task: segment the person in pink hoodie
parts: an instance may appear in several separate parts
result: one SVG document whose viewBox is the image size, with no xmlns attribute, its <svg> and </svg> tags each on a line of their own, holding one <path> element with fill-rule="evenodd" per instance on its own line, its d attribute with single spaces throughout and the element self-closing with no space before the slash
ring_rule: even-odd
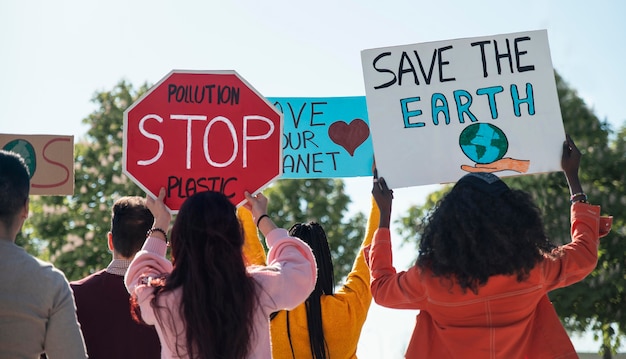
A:
<svg viewBox="0 0 626 359">
<path fill-rule="evenodd" d="M 125 280 L 137 318 L 156 327 L 162 346 L 162 358 L 192 358 L 197 359 L 220 358 L 271 358 L 269 323 L 269 314 L 281 310 L 295 308 L 307 298 L 316 283 L 316 262 L 309 246 L 297 238 L 291 237 L 285 229 L 279 229 L 267 215 L 267 198 L 261 194 L 254 196 L 246 193 L 246 206 L 252 213 L 257 226 L 264 236 L 269 249 L 267 266 L 247 266 L 242 252 L 244 233 L 236 214 L 236 208 L 223 194 L 216 192 L 199 192 L 189 197 L 180 208 L 171 231 L 171 261 L 164 256 L 169 245 L 167 231 L 171 217 L 163 202 L 165 192 L 162 188 L 157 199 L 147 198 L 147 205 L 154 216 L 154 226 L 148 232 L 146 241 L 129 266 Z"/>
</svg>

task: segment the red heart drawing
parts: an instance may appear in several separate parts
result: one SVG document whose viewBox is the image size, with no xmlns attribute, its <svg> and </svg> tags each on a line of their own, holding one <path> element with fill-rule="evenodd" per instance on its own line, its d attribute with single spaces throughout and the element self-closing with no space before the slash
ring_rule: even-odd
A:
<svg viewBox="0 0 626 359">
<path fill-rule="evenodd" d="M 345 149 L 353 156 L 355 151 L 369 136 L 370 131 L 366 122 L 358 118 L 353 120 L 350 124 L 342 121 L 338 121 L 331 124 L 328 129 L 328 134 L 331 140 Z"/>
</svg>

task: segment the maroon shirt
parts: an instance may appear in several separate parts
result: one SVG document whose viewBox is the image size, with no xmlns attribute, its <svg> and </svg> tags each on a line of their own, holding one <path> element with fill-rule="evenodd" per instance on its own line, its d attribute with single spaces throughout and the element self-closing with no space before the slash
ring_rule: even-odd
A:
<svg viewBox="0 0 626 359">
<path fill-rule="evenodd" d="M 127 359 L 143 359 L 160 358 L 161 347 L 157 333 L 154 327 L 141 324 L 134 321 L 130 314 L 129 294 L 124 284 L 124 277 L 102 270 L 82 279 L 71 283 L 77 308 L 77 316 L 81 326 L 88 354 L 90 359 Z M 114 272 L 122 268 L 113 268 L 109 267 Z"/>
</svg>

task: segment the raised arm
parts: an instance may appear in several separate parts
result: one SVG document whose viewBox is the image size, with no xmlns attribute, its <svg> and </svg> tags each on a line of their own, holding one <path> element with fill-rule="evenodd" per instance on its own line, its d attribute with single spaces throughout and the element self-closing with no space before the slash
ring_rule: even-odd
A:
<svg viewBox="0 0 626 359">
<path fill-rule="evenodd" d="M 151 285 L 151 280 L 156 280 L 171 272 L 173 267 L 170 261 L 165 257 L 167 250 L 167 233 L 171 217 L 163 201 L 165 196 L 165 189 L 161 188 L 159 195 L 156 199 L 149 197 L 147 199 L 146 204 L 154 217 L 154 223 L 149 235 L 141 249 L 135 256 L 128 269 L 124 279 L 127 289 L 131 295 L 136 297 L 136 301 L 141 308 L 142 319 L 149 324 L 154 325 L 156 321 L 150 302 L 154 295 L 154 289 Z"/>
<path fill-rule="evenodd" d="M 244 233 L 244 242 L 243 253 L 249 264 L 254 265 L 266 265 L 267 261 L 265 251 L 258 235 L 258 231 L 251 212 L 243 206 L 240 206 L 237 210 L 237 215 L 240 220 Z"/>
<path fill-rule="evenodd" d="M 587 203 L 587 197 L 583 190 L 578 176 L 581 154 L 568 134 L 563 144 L 561 165 L 564 172 L 570 189 L 571 215 L 571 242 L 561 246 L 554 252 L 555 260 L 544 261 L 544 276 L 549 290 L 570 285 L 583 279 L 596 268 L 598 254 L 599 238 L 607 234 L 610 230 L 611 223 L 609 217 L 600 217 L 600 207 Z"/>
<path fill-rule="evenodd" d="M 566 135 L 566 139 L 563 143 L 561 166 L 564 172 L 570 190 L 571 200 L 573 204 L 576 201 L 581 201 L 586 202 L 587 198 L 582 188 L 578 175 L 581 157 L 581 153 L 569 135 Z"/>
<path fill-rule="evenodd" d="M 415 265 L 407 271 L 398 273 L 393 265 L 391 237 L 389 229 L 393 196 L 393 191 L 389 189 L 384 179 L 375 176 L 373 185 L 372 192 L 380 211 L 379 223 L 373 239 L 368 261 L 371 278 L 371 290 L 373 298 L 379 305 L 392 308 L 419 309 L 419 305 L 425 298 L 419 275 L 419 270 Z"/>
<path fill-rule="evenodd" d="M 369 269 L 365 260 L 364 249 L 370 245 L 379 221 L 380 212 L 374 199 L 372 196 L 371 201 L 370 212 L 363 241 L 356 257 L 351 271 L 348 275 L 344 287 L 341 291 L 351 290 L 360 293 L 364 294 L 364 300 L 368 298 L 368 303 L 371 298 L 370 287 L 370 276 Z"/>
<path fill-rule="evenodd" d="M 268 314 L 278 310 L 294 308 L 305 300 L 313 289 L 316 282 L 317 270 L 315 258 L 310 247 L 300 239 L 289 236 L 287 230 L 277 227 L 267 213 L 267 199 L 261 192 L 255 196 L 245 193 L 247 201 L 244 205 L 252 214 L 253 220 L 264 236 L 269 250 L 267 254 L 267 266 L 254 269 L 250 273 L 261 283 L 263 295 L 271 296 L 271 305 L 266 308 Z"/>
</svg>

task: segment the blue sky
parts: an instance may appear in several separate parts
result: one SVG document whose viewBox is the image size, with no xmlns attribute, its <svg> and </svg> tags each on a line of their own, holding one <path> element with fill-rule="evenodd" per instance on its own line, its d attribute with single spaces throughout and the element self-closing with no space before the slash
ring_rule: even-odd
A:
<svg viewBox="0 0 626 359">
<path fill-rule="evenodd" d="M 82 136 L 87 129 L 80 122 L 96 108 L 90 101 L 95 91 L 109 91 L 122 79 L 138 86 L 144 82 L 155 83 L 173 69 L 216 70 L 235 70 L 266 97 L 297 97 L 364 96 L 360 51 L 369 48 L 542 29 L 547 29 L 554 67 L 579 94 L 601 119 L 607 119 L 615 129 L 626 122 L 623 100 L 626 84 L 625 5 L 623 1 L 535 0 L 521 2 L 444 0 L 428 2 L 414 1 L 319 1 L 304 3 L 289 1 L 190 1 L 138 0 L 134 1 L 9 0 L 0 2 L 0 132 L 20 134 L 54 134 Z M 360 358 L 401 357 L 412 329 L 414 313 L 373 309 L 363 332 L 363 345 L 359 350 Z M 370 178 L 347 179 L 347 189 L 354 201 L 351 211 L 366 211 L 369 203 Z M 396 191 L 395 213 L 400 213 L 410 205 L 422 203 L 425 196 L 437 186 L 423 186 Z M 582 350 L 595 350 L 597 345 L 585 340 L 575 344 Z M 412 258 L 396 258 L 398 268 L 403 269 Z"/>
</svg>

